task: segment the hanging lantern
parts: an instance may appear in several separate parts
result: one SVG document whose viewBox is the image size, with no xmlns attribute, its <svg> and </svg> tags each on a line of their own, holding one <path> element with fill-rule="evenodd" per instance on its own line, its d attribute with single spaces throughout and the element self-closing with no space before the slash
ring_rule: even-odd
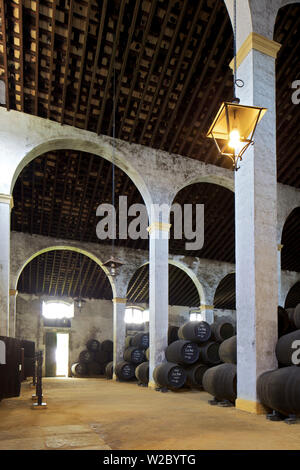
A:
<svg viewBox="0 0 300 470">
<path fill-rule="evenodd" d="M 217 147 L 220 156 L 226 156 L 232 159 L 234 168 L 237 172 L 238 168 L 238 161 L 241 160 L 243 155 L 249 146 L 254 143 L 253 137 L 257 126 L 267 110 L 266 108 L 241 105 L 240 106 L 238 98 L 231 102 L 224 102 L 221 106 L 219 111 L 214 121 L 207 134 L 207 137 L 213 139 Z"/>
<path fill-rule="evenodd" d="M 103 263 L 103 266 L 106 266 L 108 269 L 111 276 L 114 277 L 117 275 L 117 271 L 119 267 L 125 264 L 120 260 L 112 256 L 110 259 Z"/>
</svg>

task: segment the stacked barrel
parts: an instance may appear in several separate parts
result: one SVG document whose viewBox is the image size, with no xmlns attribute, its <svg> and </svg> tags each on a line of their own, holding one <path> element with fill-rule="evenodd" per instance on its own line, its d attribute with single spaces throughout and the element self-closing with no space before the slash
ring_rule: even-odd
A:
<svg viewBox="0 0 300 470">
<path fill-rule="evenodd" d="M 287 314 L 289 318 L 290 326 L 290 332 L 281 336 L 278 341 L 276 347 L 276 354 L 279 365 L 279 369 L 266 372 L 259 377 L 257 383 L 257 389 L 259 398 L 263 405 L 267 408 L 285 416 L 300 417 L 300 396 L 299 392 L 300 388 L 300 304 L 294 309 L 288 309 Z"/>
<path fill-rule="evenodd" d="M 193 321 L 185 324 L 178 329 L 178 339 L 170 343 L 165 353 L 167 362 L 159 365 L 154 371 L 153 377 L 158 387 L 162 388 L 177 389 L 181 388 L 185 385 L 191 388 L 196 388 L 201 389 L 203 386 L 203 378 L 205 373 L 210 369 L 220 363 L 219 351 L 220 343 L 230 336 L 234 335 L 234 328 L 232 324 L 227 322 L 222 322 L 210 325 L 206 322 Z"/>
<path fill-rule="evenodd" d="M 125 348 L 123 358 L 124 360 L 118 363 L 115 371 L 117 378 L 121 381 L 128 381 L 136 378 L 140 384 L 146 385 L 149 380 L 149 363 L 147 359 L 146 352 L 149 347 L 149 333 L 139 333 L 133 336 L 127 336 L 125 340 Z"/>
<path fill-rule="evenodd" d="M 71 369 L 72 375 L 77 377 L 98 376 L 104 375 L 107 365 L 112 361 L 113 357 L 113 342 L 110 340 L 105 340 L 101 343 L 95 339 L 89 339 L 86 344 L 86 349 L 80 352 L 77 362 L 72 365 Z"/>
</svg>

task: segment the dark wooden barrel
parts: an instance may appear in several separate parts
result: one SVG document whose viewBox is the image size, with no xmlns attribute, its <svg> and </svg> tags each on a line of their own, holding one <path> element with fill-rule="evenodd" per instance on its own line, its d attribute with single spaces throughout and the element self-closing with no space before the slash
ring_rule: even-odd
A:
<svg viewBox="0 0 300 470">
<path fill-rule="evenodd" d="M 105 367 L 104 364 L 101 364 L 95 361 L 94 361 L 87 363 L 88 374 L 92 376 L 97 375 L 103 375 Z"/>
<path fill-rule="evenodd" d="M 101 350 L 106 352 L 111 353 L 113 352 L 113 342 L 110 340 L 104 340 L 101 344 Z"/>
<path fill-rule="evenodd" d="M 94 352 L 99 351 L 100 347 L 100 342 L 98 340 L 94 339 L 91 339 L 87 341 L 86 346 L 88 351 Z"/>
<path fill-rule="evenodd" d="M 28 358 L 32 358 L 35 357 L 35 342 L 27 340 L 21 340 L 21 348 L 25 349 L 24 350 L 24 357 Z"/>
<path fill-rule="evenodd" d="M 5 350 L 6 364 L 0 364 L 0 399 L 7 398 L 16 397 L 20 395 L 21 384 L 21 380 L 20 365 L 22 360 L 21 355 L 21 341 L 14 338 L 0 336 L 0 340 L 5 343 Z"/>
<path fill-rule="evenodd" d="M 234 335 L 235 334 L 235 330 L 234 326 L 231 322 L 223 320 L 211 324 L 211 328 L 212 332 L 211 338 L 215 341 L 220 343 L 228 339 Z"/>
<path fill-rule="evenodd" d="M 94 360 L 100 364 L 105 364 L 109 362 L 110 362 L 112 354 L 106 351 L 101 350 L 94 353 Z"/>
<path fill-rule="evenodd" d="M 296 350 L 292 348 L 295 341 L 300 341 L 300 329 L 286 335 L 281 336 L 278 341 L 276 347 L 276 355 L 279 363 L 287 366 L 292 365 L 296 365 L 298 364 L 293 364 L 292 357 Z M 299 350 L 299 345 L 298 348 Z"/>
<path fill-rule="evenodd" d="M 220 345 L 218 342 L 210 341 L 209 342 L 199 345 L 199 361 L 203 364 L 211 365 L 211 366 L 219 364 L 221 362 L 220 360 L 219 351 Z"/>
<path fill-rule="evenodd" d="M 132 344 L 131 343 L 133 337 L 131 336 L 127 336 L 125 339 L 125 349 L 129 348 Z"/>
<path fill-rule="evenodd" d="M 107 379 L 112 379 L 113 377 L 113 361 L 112 361 L 108 363 L 105 368 L 105 374 Z"/>
<path fill-rule="evenodd" d="M 168 362 L 175 363 L 183 365 L 188 364 L 193 364 L 197 362 L 199 358 L 199 352 L 198 345 L 194 342 L 183 340 L 179 340 L 172 343 L 167 347 L 165 355 Z"/>
<path fill-rule="evenodd" d="M 24 378 L 31 377 L 33 377 L 35 373 L 35 358 L 33 357 L 24 357 Z"/>
<path fill-rule="evenodd" d="M 271 371 L 265 372 L 257 379 L 257 392 L 261 403 L 272 410 L 275 410 L 287 416 L 292 414 L 300 416 L 300 368 L 295 366 L 291 366 Z"/>
<path fill-rule="evenodd" d="M 220 358 L 222 362 L 226 363 L 237 364 L 237 336 L 233 336 L 220 344 L 219 353 Z"/>
<path fill-rule="evenodd" d="M 79 361 L 80 363 L 84 363 L 86 364 L 90 362 L 94 361 L 95 355 L 94 353 L 88 350 L 83 350 L 79 355 Z"/>
<path fill-rule="evenodd" d="M 294 312 L 293 318 L 294 324 L 296 328 L 300 329 L 300 304 L 298 304 L 295 309 Z"/>
<path fill-rule="evenodd" d="M 145 352 L 146 359 L 149 361 L 150 357 L 150 348 L 148 348 Z"/>
<path fill-rule="evenodd" d="M 135 375 L 139 382 L 144 384 L 148 384 L 149 380 L 149 362 L 144 362 L 137 366 L 137 367 L 135 370 Z"/>
<path fill-rule="evenodd" d="M 88 373 L 87 367 L 85 363 L 74 363 L 71 367 L 71 371 L 73 376 L 78 377 L 86 376 Z"/>
<path fill-rule="evenodd" d="M 135 378 L 135 365 L 131 363 L 124 361 L 122 361 L 116 365 L 116 368 L 115 373 L 119 380 L 123 381 L 127 381 L 132 379 Z"/>
<path fill-rule="evenodd" d="M 198 343 L 202 343 L 206 342 L 210 339 L 211 335 L 211 330 L 210 325 L 206 322 L 191 321 L 185 324 L 179 328 L 178 333 L 179 338 Z"/>
<path fill-rule="evenodd" d="M 178 340 L 179 339 L 178 335 L 179 327 L 171 325 L 168 328 L 168 344 L 170 344 Z"/>
<path fill-rule="evenodd" d="M 237 369 L 236 365 L 232 364 L 222 364 L 215 367 L 208 369 L 205 373 L 203 377 L 203 388 L 214 397 L 219 400 L 227 400 L 234 403 L 236 399 L 237 395 Z"/>
<path fill-rule="evenodd" d="M 139 333 L 134 336 L 133 337 L 131 341 L 131 346 L 141 349 L 146 350 L 149 346 L 149 333 Z"/>
<path fill-rule="evenodd" d="M 278 336 L 280 337 L 287 333 L 290 326 L 290 323 L 288 314 L 286 310 L 282 307 L 278 306 Z"/>
<path fill-rule="evenodd" d="M 139 364 L 145 361 L 145 356 L 144 351 L 140 349 L 133 346 L 128 348 L 124 351 L 124 360 L 128 362 L 130 362 L 134 364 Z"/>
<path fill-rule="evenodd" d="M 204 374 L 209 368 L 209 366 L 204 364 L 197 364 L 184 368 L 187 377 L 186 379 L 186 383 L 189 387 L 198 388 L 202 388 L 202 383 Z"/>
<path fill-rule="evenodd" d="M 161 364 L 154 369 L 153 373 L 153 377 L 156 384 L 160 387 L 166 387 L 174 390 L 183 387 L 186 381 L 186 372 L 182 367 L 177 364 L 169 362 Z"/>
</svg>

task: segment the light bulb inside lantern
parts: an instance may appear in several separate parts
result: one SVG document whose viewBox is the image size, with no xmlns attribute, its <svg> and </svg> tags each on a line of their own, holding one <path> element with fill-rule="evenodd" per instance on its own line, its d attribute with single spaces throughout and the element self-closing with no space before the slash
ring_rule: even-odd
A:
<svg viewBox="0 0 300 470">
<path fill-rule="evenodd" d="M 114 276 L 116 275 L 116 267 L 114 263 L 111 265 L 111 275 Z"/>
<path fill-rule="evenodd" d="M 237 129 L 233 129 L 230 134 L 229 137 L 230 139 L 228 145 L 235 150 L 236 153 L 239 153 L 241 146 L 240 134 L 238 130 Z"/>
</svg>

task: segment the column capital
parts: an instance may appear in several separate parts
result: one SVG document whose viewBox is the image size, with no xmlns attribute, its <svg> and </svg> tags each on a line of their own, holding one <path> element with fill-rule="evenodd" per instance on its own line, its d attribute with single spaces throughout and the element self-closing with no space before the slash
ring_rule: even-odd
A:
<svg viewBox="0 0 300 470">
<path fill-rule="evenodd" d="M 9 289 L 9 294 L 10 296 L 14 296 L 18 295 L 18 291 L 14 289 Z"/>
<path fill-rule="evenodd" d="M 154 231 L 169 232 L 171 227 L 171 224 L 160 222 L 152 222 L 147 229 L 148 232 L 150 233 Z"/>
<path fill-rule="evenodd" d="M 277 249 L 280 253 L 281 252 L 284 246 L 285 245 L 279 244 L 277 245 Z"/>
<path fill-rule="evenodd" d="M 10 209 L 13 209 L 14 205 L 13 197 L 10 195 L 5 194 L 1 193 L 0 194 L 0 203 L 6 204 L 10 205 Z"/>
<path fill-rule="evenodd" d="M 249 35 L 240 48 L 237 53 L 237 68 L 240 66 L 251 50 L 254 49 L 264 54 L 276 59 L 278 53 L 281 47 L 281 44 L 265 37 L 257 33 L 253 32 L 249 34 Z M 232 70 L 234 67 L 234 58 L 229 65 Z"/>
<path fill-rule="evenodd" d="M 208 310 L 214 310 L 214 306 L 208 305 L 200 305 L 200 309 L 201 311 Z"/>
<path fill-rule="evenodd" d="M 112 299 L 113 303 L 126 304 L 127 302 L 127 298 L 122 298 L 116 297 Z"/>
</svg>

